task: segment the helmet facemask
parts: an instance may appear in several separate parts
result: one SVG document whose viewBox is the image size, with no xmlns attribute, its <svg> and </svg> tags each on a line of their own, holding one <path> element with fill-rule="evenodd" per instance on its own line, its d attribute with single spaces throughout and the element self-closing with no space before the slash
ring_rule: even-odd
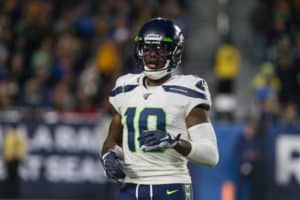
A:
<svg viewBox="0 0 300 200">
<path fill-rule="evenodd" d="M 172 53 L 171 49 L 169 44 L 162 42 L 156 44 L 154 43 L 150 43 L 146 44 L 146 43 L 141 44 L 138 48 L 138 52 L 139 56 L 141 59 L 144 70 L 145 75 L 151 79 L 156 80 L 160 79 L 167 75 L 171 72 L 170 65 L 170 64 Z"/>
</svg>

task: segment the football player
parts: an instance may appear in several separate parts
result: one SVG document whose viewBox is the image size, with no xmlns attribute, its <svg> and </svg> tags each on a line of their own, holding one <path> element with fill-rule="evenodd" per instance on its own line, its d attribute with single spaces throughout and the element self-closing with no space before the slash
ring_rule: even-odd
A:
<svg viewBox="0 0 300 200">
<path fill-rule="evenodd" d="M 192 199 L 191 179 L 187 166 L 188 161 L 210 166 L 214 166 L 218 163 L 219 157 L 215 133 L 208 116 L 208 112 L 211 106 L 210 94 L 205 80 L 197 76 L 191 75 L 171 75 L 172 70 L 181 64 L 181 59 L 184 43 L 184 37 L 180 28 L 170 20 L 162 18 L 156 18 L 147 22 L 142 26 L 135 39 L 135 54 L 139 66 L 143 68 L 143 73 L 137 74 L 129 74 L 119 77 L 114 88 L 111 93 L 109 99 L 114 109 L 113 117 L 110 125 L 109 132 L 102 149 L 102 161 L 107 177 L 118 182 L 122 181 L 125 186 L 121 188 L 119 198 L 123 200 L 146 199 L 166 200 L 171 199 Z"/>
</svg>

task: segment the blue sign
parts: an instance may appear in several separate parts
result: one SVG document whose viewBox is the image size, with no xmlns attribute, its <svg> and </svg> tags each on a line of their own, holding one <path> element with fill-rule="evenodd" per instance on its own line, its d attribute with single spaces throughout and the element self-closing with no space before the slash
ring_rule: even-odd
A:
<svg viewBox="0 0 300 200">
<path fill-rule="evenodd" d="M 288 125 L 281 123 L 272 124 L 266 129 L 264 141 L 265 155 L 263 154 L 265 170 L 263 176 L 258 180 L 252 180 L 252 183 L 257 185 L 262 186 L 265 194 L 260 194 L 261 199 L 268 200 L 298 200 L 300 196 L 300 124 Z M 214 168 L 210 168 L 192 165 L 193 172 L 194 188 L 196 199 L 208 199 L 219 200 L 226 199 L 225 195 L 227 188 L 229 182 L 232 186 L 233 199 L 248 199 L 251 195 L 249 190 L 241 196 L 237 197 L 239 185 L 238 179 L 239 171 L 239 164 L 236 155 L 237 154 L 235 146 L 240 135 L 243 129 L 243 124 L 218 124 L 220 123 L 214 125 L 217 136 L 220 156 L 219 164 Z"/>
<path fill-rule="evenodd" d="M 106 132 L 107 125 L 100 121 L 71 123 L 69 122 L 60 122 L 48 123 L 42 120 L 32 121 L 20 121 L 17 126 L 20 133 L 26 136 L 28 143 L 28 154 L 23 161 L 19 170 L 21 177 L 21 196 L 25 198 L 88 198 L 92 199 L 99 198 L 104 195 L 110 195 L 106 178 L 102 167 L 100 161 L 98 153 Z M 3 160 L 0 160 L 0 184 L 0 188 L 0 192 L 5 192 L 5 185 L 3 185 L 6 175 Z M 9 124 L 3 123 L 0 124 L 0 137 L 2 142 L 6 132 L 9 128 Z"/>
</svg>

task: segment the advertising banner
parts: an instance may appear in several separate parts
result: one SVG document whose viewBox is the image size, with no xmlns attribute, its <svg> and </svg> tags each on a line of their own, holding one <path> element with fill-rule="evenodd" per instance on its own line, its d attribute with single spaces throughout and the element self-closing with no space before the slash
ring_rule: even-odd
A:
<svg viewBox="0 0 300 200">
<path fill-rule="evenodd" d="M 239 180 L 240 167 L 238 162 L 236 145 L 243 130 L 243 124 L 217 123 L 213 125 L 217 135 L 220 158 L 219 164 L 214 168 L 192 165 L 194 182 L 194 188 L 196 199 L 235 200 L 250 200 L 254 188 L 260 193 L 255 195 L 257 200 L 298 200 L 300 196 L 300 124 L 295 124 L 289 125 L 282 123 L 276 123 L 268 125 L 262 139 L 264 151 L 260 165 L 257 165 L 256 174 L 248 179 L 245 179 L 243 183 Z M 245 184 L 242 188 L 240 184 Z M 239 191 L 241 187 L 244 191 Z"/>
<path fill-rule="evenodd" d="M 17 130 L 27 138 L 28 148 L 28 152 L 19 169 L 21 177 L 21 196 L 25 198 L 41 198 L 45 197 L 50 198 L 88 198 L 93 199 L 105 195 L 109 195 L 109 187 L 100 162 L 99 151 L 104 139 L 107 129 L 108 120 L 104 118 L 100 120 L 80 121 L 59 121 L 51 122 L 44 120 L 37 119 L 33 120 L 22 120 L 17 123 Z M 0 191 L 3 195 L 7 189 L 5 185 L 6 171 L 3 157 L 0 161 Z M 11 124 L 3 121 L 0 125 L 0 138 L 2 144 L 5 135 L 11 128 Z"/>
</svg>

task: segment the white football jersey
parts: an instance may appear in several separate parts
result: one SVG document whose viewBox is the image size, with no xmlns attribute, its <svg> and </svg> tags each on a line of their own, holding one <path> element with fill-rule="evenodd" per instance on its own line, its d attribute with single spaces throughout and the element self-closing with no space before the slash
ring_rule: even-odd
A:
<svg viewBox="0 0 300 200">
<path fill-rule="evenodd" d="M 126 177 L 124 181 L 129 183 L 144 184 L 161 184 L 184 183 L 192 183 L 187 166 L 187 159 L 173 149 L 168 149 L 161 151 L 145 152 L 141 150 L 138 138 L 142 130 L 153 130 L 160 129 L 176 136 L 180 132 L 182 139 L 189 140 L 185 119 L 192 109 L 199 105 L 209 109 L 211 106 L 211 100 L 209 91 L 206 82 L 202 79 L 196 76 L 190 75 L 174 75 L 167 81 L 160 86 L 148 87 L 146 86 L 143 73 L 140 74 L 129 74 L 119 77 L 109 99 L 116 111 L 120 113 L 122 117 L 123 133 L 123 142 L 122 146 L 124 154 Z"/>
</svg>

